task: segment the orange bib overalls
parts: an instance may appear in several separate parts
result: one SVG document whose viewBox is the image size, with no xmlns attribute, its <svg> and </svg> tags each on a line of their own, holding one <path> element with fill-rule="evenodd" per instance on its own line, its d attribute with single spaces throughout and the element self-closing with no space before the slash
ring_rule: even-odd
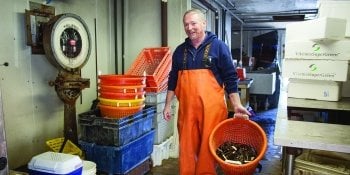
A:
<svg viewBox="0 0 350 175">
<path fill-rule="evenodd" d="M 209 147 L 209 136 L 214 127 L 220 122 L 227 118 L 227 110 L 224 95 L 224 89 L 218 83 L 210 69 L 195 69 L 193 70 L 183 70 L 179 71 L 178 76 L 177 86 L 175 90 L 175 93 L 179 101 L 178 126 L 179 138 L 179 167 L 180 175 L 211 175 L 216 174 L 215 163 L 214 157 L 211 155 Z"/>
</svg>

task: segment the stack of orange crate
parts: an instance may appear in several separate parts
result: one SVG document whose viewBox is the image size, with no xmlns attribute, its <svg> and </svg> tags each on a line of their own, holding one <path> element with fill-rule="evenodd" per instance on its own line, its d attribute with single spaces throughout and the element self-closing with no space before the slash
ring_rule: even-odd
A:
<svg viewBox="0 0 350 175">
<path fill-rule="evenodd" d="M 108 75 L 99 75 L 99 106 L 101 113 L 102 117 L 113 118 L 120 118 L 132 115 L 142 110 L 145 105 L 144 100 L 145 102 L 145 90 L 144 92 L 146 78 L 145 76 L 127 75 L 121 75 L 112 74 Z"/>
<path fill-rule="evenodd" d="M 145 92 L 159 92 L 163 91 L 167 89 L 168 75 L 170 71 L 171 67 L 171 53 L 169 47 L 159 47 L 157 48 L 144 48 L 141 52 L 127 71 L 125 75 L 137 75 L 139 76 L 146 75 L 146 85 Z"/>
</svg>

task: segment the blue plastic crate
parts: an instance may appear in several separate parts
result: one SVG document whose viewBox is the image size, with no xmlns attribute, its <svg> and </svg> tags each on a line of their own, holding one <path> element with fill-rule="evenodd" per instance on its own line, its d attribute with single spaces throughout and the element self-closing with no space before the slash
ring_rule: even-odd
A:
<svg viewBox="0 0 350 175">
<path fill-rule="evenodd" d="M 150 171 L 152 166 L 152 162 L 151 157 L 149 157 L 144 160 L 145 161 L 140 162 L 137 166 L 133 168 L 129 171 L 123 174 L 118 174 L 121 175 L 143 175 Z"/>
<path fill-rule="evenodd" d="M 94 143 L 90 143 L 82 141 L 79 141 L 81 148 L 85 153 L 86 160 L 92 161 L 96 163 L 98 171 L 106 172 L 110 174 L 125 174 L 127 173 L 136 167 L 142 162 L 149 158 L 153 151 L 153 147 L 154 131 L 153 129 L 142 136 L 131 142 L 125 145 L 117 147 L 113 146 L 108 146 L 98 145 Z"/>
<path fill-rule="evenodd" d="M 120 119 L 110 118 L 106 118 L 102 117 L 95 111 L 90 111 L 85 113 L 79 114 L 78 122 L 80 127 L 80 134 L 81 132 L 80 140 L 88 142 L 93 142 L 100 145 L 119 146 L 124 145 L 134 140 L 152 129 L 153 116 L 155 115 L 156 110 L 154 106 L 146 106 L 143 110 L 131 116 L 125 117 Z"/>
</svg>

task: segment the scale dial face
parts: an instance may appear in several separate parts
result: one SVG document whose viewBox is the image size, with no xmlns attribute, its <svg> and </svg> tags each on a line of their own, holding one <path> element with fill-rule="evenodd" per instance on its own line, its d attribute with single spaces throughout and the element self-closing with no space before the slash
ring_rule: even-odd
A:
<svg viewBox="0 0 350 175">
<path fill-rule="evenodd" d="M 79 16 L 72 14 L 62 14 L 57 16 L 56 16 L 50 20 L 44 30 L 44 34 L 43 38 L 44 44 L 44 48 L 45 52 L 48 57 L 49 61 L 57 67 L 69 71 L 75 71 L 82 68 L 87 62 L 90 55 L 91 49 L 91 43 L 90 34 L 88 30 L 87 26 L 83 20 Z"/>
</svg>

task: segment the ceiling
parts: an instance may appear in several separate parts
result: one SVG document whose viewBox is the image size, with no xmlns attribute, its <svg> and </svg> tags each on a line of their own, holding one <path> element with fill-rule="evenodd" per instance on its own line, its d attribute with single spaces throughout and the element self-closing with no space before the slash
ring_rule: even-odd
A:
<svg viewBox="0 0 350 175">
<path fill-rule="evenodd" d="M 233 16 L 232 27 L 233 31 L 240 30 L 242 23 L 243 25 L 243 30 L 251 30 L 278 29 L 284 29 L 286 24 L 292 22 L 313 19 L 317 17 L 317 0 L 211 0 L 217 4 L 224 9 Z"/>
</svg>

